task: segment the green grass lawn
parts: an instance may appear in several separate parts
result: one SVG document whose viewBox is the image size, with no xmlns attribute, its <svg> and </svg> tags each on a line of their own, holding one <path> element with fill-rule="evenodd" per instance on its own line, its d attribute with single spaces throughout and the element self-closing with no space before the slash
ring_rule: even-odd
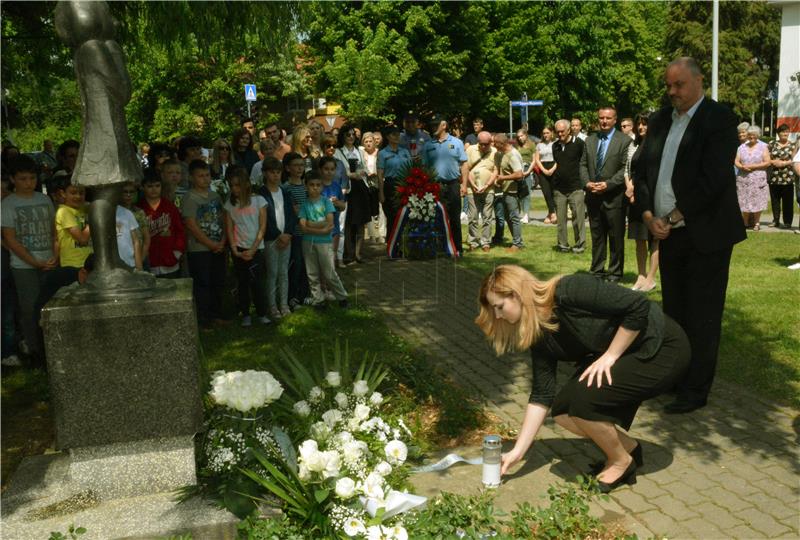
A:
<svg viewBox="0 0 800 540">
<path fill-rule="evenodd" d="M 800 251 L 800 235 L 788 233 L 748 232 L 748 239 L 734 247 L 724 320 L 718 371 L 720 377 L 739 384 L 762 396 L 798 407 L 800 403 L 800 271 L 787 271 L 786 266 L 796 261 Z M 496 248 L 487 254 L 481 252 L 467 253 L 461 264 L 480 273 L 486 273 L 495 265 L 506 263 L 521 264 L 538 276 L 546 278 L 556 275 L 588 270 L 591 258 L 590 249 L 580 255 L 558 253 L 552 250 L 556 240 L 556 227 L 523 225 L 523 233 L 526 249 L 513 255 Z M 628 240 L 625 250 L 626 260 L 623 285 L 631 286 L 636 278 L 635 243 Z M 660 288 L 649 294 L 654 301 L 661 302 Z"/>
</svg>

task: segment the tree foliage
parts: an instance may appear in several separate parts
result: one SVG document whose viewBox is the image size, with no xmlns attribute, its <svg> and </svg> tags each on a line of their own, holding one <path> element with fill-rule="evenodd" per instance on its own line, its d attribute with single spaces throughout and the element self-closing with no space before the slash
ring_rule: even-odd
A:
<svg viewBox="0 0 800 540">
<path fill-rule="evenodd" d="M 129 127 L 133 141 L 164 140 L 180 134 L 195 133 L 209 140 L 229 133 L 237 125 L 243 104 L 243 83 L 255 83 L 259 89 L 259 101 L 253 111 L 267 118 L 269 105 L 284 97 L 297 94 L 308 96 L 308 86 L 303 74 L 296 64 L 296 35 L 304 25 L 302 5 L 298 2 L 160 2 L 127 1 L 108 3 L 119 24 L 117 39 L 125 52 L 134 94 L 127 108 Z M 57 39 L 53 25 L 54 2 L 12 2 L 2 2 L 2 72 L 4 111 L 3 132 L 11 131 L 16 143 L 27 150 L 39 149 L 43 138 L 62 140 L 68 137 L 78 138 L 80 131 L 80 102 L 72 69 L 71 51 Z"/>
<path fill-rule="evenodd" d="M 262 121 L 276 117 L 285 99 L 299 109 L 301 101 L 316 95 L 341 104 L 348 117 L 366 123 L 394 118 L 411 109 L 423 114 L 437 112 L 466 121 L 480 115 L 493 130 L 508 125 L 508 102 L 522 96 L 545 101 L 543 107 L 531 109 L 530 125 L 535 129 L 560 117 L 578 116 L 590 124 L 601 104 L 615 104 L 621 117 L 657 107 L 663 98 L 662 74 L 667 61 L 681 55 L 695 55 L 710 80 L 711 52 L 711 2 L 641 2 L 637 1 L 539 2 L 426 2 L 393 0 L 353 2 L 190 2 L 150 2 L 130 0 L 108 3 L 120 24 L 118 39 L 127 56 L 134 92 L 127 111 L 133 140 L 164 140 L 190 131 L 210 141 L 237 126 L 243 105 L 243 83 L 257 84 L 259 101 L 253 108 Z M 55 2 L 3 1 L 2 8 L 2 37 L 3 131 L 11 129 L 19 145 L 34 150 L 45 136 L 59 140 L 79 135 L 80 110 L 70 51 L 55 37 L 52 14 Z M 779 9 L 761 0 L 750 2 L 720 2 L 720 100 L 730 102 L 742 117 L 760 108 L 766 89 L 777 81 L 780 17 Z"/>
<path fill-rule="evenodd" d="M 719 100 L 730 104 L 740 117 L 750 117 L 751 113 L 760 110 L 766 92 L 777 82 L 779 63 L 781 13 L 780 8 L 761 0 L 752 2 L 720 1 L 719 14 Z M 710 86 L 712 61 L 712 4 L 708 2 L 672 2 L 670 6 L 666 48 L 671 57 L 691 56 L 697 59 Z"/>
</svg>

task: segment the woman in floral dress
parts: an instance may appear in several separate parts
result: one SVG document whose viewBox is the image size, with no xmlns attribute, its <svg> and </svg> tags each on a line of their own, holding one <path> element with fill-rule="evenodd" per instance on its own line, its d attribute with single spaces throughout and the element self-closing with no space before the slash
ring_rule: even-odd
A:
<svg viewBox="0 0 800 540">
<path fill-rule="evenodd" d="M 794 203 L 793 199 L 794 183 L 796 178 L 792 165 L 792 159 L 797 149 L 797 145 L 788 140 L 790 127 L 786 124 L 781 124 L 776 130 L 778 138 L 769 143 L 769 148 L 772 170 L 768 180 L 773 216 L 772 227 L 781 227 L 780 218 L 782 213 L 784 228 L 790 228 L 792 224 Z"/>
<path fill-rule="evenodd" d="M 760 130 L 757 126 L 750 126 L 747 131 L 747 140 L 738 148 L 735 163 L 738 172 L 736 177 L 738 198 L 745 226 L 756 231 L 760 229 L 759 219 L 762 211 L 767 208 L 768 200 L 767 177 L 766 170 L 770 165 L 769 150 L 767 144 L 759 140 Z"/>
</svg>

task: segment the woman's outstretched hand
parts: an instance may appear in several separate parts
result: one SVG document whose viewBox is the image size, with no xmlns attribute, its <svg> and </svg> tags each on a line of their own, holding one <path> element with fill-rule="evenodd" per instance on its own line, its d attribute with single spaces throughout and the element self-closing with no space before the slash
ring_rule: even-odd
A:
<svg viewBox="0 0 800 540">
<path fill-rule="evenodd" d="M 518 462 L 519 462 L 524 454 L 523 452 L 520 452 L 515 448 L 510 451 L 501 455 L 501 475 L 505 475 L 509 469 Z"/>
<path fill-rule="evenodd" d="M 587 385 L 590 388 L 595 380 L 599 389 L 602 385 L 603 377 L 604 374 L 608 381 L 608 385 L 612 385 L 611 368 L 617 360 L 607 353 L 604 354 L 591 364 L 580 376 L 579 381 L 580 382 L 588 378 Z"/>
</svg>

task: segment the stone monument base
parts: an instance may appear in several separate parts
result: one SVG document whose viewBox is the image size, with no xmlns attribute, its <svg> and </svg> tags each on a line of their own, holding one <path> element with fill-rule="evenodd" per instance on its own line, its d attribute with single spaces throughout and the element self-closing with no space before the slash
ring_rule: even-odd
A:
<svg viewBox="0 0 800 540">
<path fill-rule="evenodd" d="M 169 491 L 196 483 L 194 447 L 193 437 L 184 437 L 163 438 L 70 449 L 69 475 L 70 479 L 78 489 L 94 492 L 102 500 L 136 496 Z"/>
<path fill-rule="evenodd" d="M 12 477 L 8 488 L 2 495 L 2 537 L 16 540 L 40 540 L 48 538 L 52 531 L 66 532 L 70 525 L 85 528 L 87 532 L 80 540 L 154 539 L 189 533 L 195 540 L 232 540 L 236 538 L 236 526 L 239 521 L 234 515 L 217 507 L 210 501 L 197 497 L 183 503 L 176 502 L 176 493 L 172 491 L 104 500 L 69 475 L 72 468 L 81 473 L 91 470 L 102 471 L 107 464 L 102 456 L 77 462 L 76 467 L 72 467 L 71 458 L 64 452 L 26 458 Z M 87 462 L 99 459 L 100 468 L 87 467 Z M 104 482 L 97 482 L 101 489 Z"/>
</svg>

